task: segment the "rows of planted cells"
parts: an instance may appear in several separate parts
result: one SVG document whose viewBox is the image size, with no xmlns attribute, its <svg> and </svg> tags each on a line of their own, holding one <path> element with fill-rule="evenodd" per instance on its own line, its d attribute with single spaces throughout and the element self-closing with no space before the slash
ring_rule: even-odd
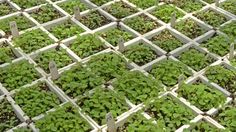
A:
<svg viewBox="0 0 236 132">
<path fill-rule="evenodd" d="M 235 132 L 236 128 L 236 58 L 234 54 L 236 34 L 236 0 L 95 0 L 0 0 L 0 131 L 12 131 L 17 132 L 39 131 L 46 132 L 57 131 L 66 132 L 79 131 L 83 132 L 94 131 L 125 132 L 194 131 L 220 131 Z"/>
</svg>

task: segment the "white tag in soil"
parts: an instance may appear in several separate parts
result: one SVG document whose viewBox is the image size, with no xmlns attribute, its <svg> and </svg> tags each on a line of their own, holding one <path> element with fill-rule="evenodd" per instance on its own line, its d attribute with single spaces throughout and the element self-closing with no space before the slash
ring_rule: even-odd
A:
<svg viewBox="0 0 236 132">
<path fill-rule="evenodd" d="M 4 31 L 2 30 L 0 30 L 0 37 L 2 37 L 6 35 Z"/>
<path fill-rule="evenodd" d="M 80 12 L 80 8 L 79 7 L 75 7 L 74 10 L 75 18 L 78 20 L 82 19 L 81 18 Z"/>
<path fill-rule="evenodd" d="M 13 22 L 10 22 L 10 27 L 11 33 L 13 37 L 18 37 L 19 35 L 19 33 L 17 25 L 15 21 L 11 21 Z"/>
<path fill-rule="evenodd" d="M 184 76 L 183 74 L 179 76 L 178 81 L 178 87 L 181 87 L 184 82 L 185 77 Z"/>
<path fill-rule="evenodd" d="M 50 61 L 49 64 L 50 75 L 51 74 L 53 80 L 60 78 L 59 77 L 59 73 L 55 62 L 54 61 Z"/>
<path fill-rule="evenodd" d="M 172 12 L 171 23 L 171 27 L 175 27 L 176 23 L 176 12 L 174 12 L 173 14 Z"/>
<path fill-rule="evenodd" d="M 119 38 L 118 43 L 118 48 L 120 49 L 117 49 L 121 52 L 123 52 L 125 49 L 124 43 L 124 39 L 123 38 Z"/>
<path fill-rule="evenodd" d="M 235 47 L 234 49 L 234 44 L 233 42 L 230 46 L 230 49 L 229 60 L 232 60 L 234 57 L 234 51 Z"/>
<path fill-rule="evenodd" d="M 111 112 L 110 112 L 106 115 L 106 119 L 108 132 L 116 132 L 115 120 L 114 119 Z"/>
</svg>

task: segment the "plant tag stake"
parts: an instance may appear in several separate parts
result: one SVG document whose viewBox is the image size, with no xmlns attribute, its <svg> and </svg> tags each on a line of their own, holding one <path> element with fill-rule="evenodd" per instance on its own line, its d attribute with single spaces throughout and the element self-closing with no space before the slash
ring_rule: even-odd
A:
<svg viewBox="0 0 236 132">
<path fill-rule="evenodd" d="M 215 4 L 218 8 L 219 4 L 219 0 L 215 0 Z"/>
<path fill-rule="evenodd" d="M 116 132 L 115 120 L 114 119 L 111 112 L 110 112 L 106 115 L 106 119 L 108 130 L 108 132 Z"/>
<path fill-rule="evenodd" d="M 234 44 L 233 42 L 230 46 L 229 61 L 230 59 L 231 61 L 234 57 Z"/>
<path fill-rule="evenodd" d="M 172 15 L 171 20 L 171 27 L 174 27 L 176 23 L 176 13 L 175 11 Z"/>
<path fill-rule="evenodd" d="M 123 52 L 125 48 L 124 43 L 124 39 L 123 38 L 119 38 L 118 43 L 118 45 L 119 49 L 117 49 L 121 52 Z"/>
<path fill-rule="evenodd" d="M 10 27 L 11 33 L 13 37 L 18 37 L 19 35 L 19 33 L 17 25 L 15 21 L 11 21 L 13 22 L 10 22 Z"/>
<path fill-rule="evenodd" d="M 50 61 L 49 64 L 50 75 L 51 74 L 53 80 L 60 78 L 59 77 L 59 73 L 55 62 L 54 61 Z"/>
<path fill-rule="evenodd" d="M 178 81 L 178 87 L 181 87 L 184 82 L 185 77 L 184 76 L 183 74 L 179 76 Z"/>
<path fill-rule="evenodd" d="M 78 21 L 79 20 L 81 19 L 80 11 L 80 8 L 79 7 L 75 7 L 74 11 L 75 17 Z"/>
</svg>

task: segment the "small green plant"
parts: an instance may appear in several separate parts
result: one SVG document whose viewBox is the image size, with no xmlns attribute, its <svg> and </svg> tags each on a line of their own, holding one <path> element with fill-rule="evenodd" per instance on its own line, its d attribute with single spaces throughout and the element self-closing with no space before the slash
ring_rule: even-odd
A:
<svg viewBox="0 0 236 132">
<path fill-rule="evenodd" d="M 1 75 L 0 81 L 5 88 L 10 91 L 16 89 L 20 88 L 20 87 L 30 83 L 34 81 L 39 78 L 38 72 L 35 70 L 33 65 L 28 63 L 26 60 L 25 60 L 18 62 L 10 64 L 10 65 L 5 68 L 0 68 L 0 77 Z"/>
<path fill-rule="evenodd" d="M 146 44 L 140 43 L 138 44 L 134 44 L 130 46 L 127 47 L 123 54 L 129 59 L 140 66 L 145 65 L 145 64 L 150 62 L 157 58 L 158 57 L 155 51 L 153 51 L 150 47 L 145 45 Z"/>
<path fill-rule="evenodd" d="M 148 131 L 153 132 L 159 130 L 158 126 L 152 122 L 154 120 L 152 119 L 148 119 L 150 120 L 146 119 L 142 114 L 141 116 L 141 112 L 138 112 L 130 116 L 122 126 L 118 127 L 118 128 L 117 132 L 146 132 Z"/>
<path fill-rule="evenodd" d="M 111 112 L 114 118 L 118 117 L 120 115 L 125 112 L 129 110 L 129 108 L 127 104 L 126 103 L 125 98 L 119 97 L 119 95 L 110 90 L 101 88 L 102 87 L 97 87 L 91 95 L 86 96 L 78 102 L 78 104 L 81 108 L 83 112 L 87 113 L 88 115 L 100 125 L 104 125 L 106 123 L 106 119 L 105 118 L 107 113 Z"/>
<path fill-rule="evenodd" d="M 42 23 L 40 24 L 44 23 L 60 18 L 61 16 L 59 12 L 59 11 L 56 10 L 52 5 L 48 4 L 46 5 L 41 7 L 35 10 L 34 12 L 30 13 L 30 15 L 40 23 Z"/>
<path fill-rule="evenodd" d="M 146 112 L 152 117 L 156 119 L 158 128 L 162 128 L 162 130 L 169 131 L 174 131 L 183 125 L 190 122 L 195 116 L 195 114 L 191 110 L 180 104 L 173 98 L 169 96 L 166 96 L 159 99 L 157 99 L 153 102 L 148 105 L 146 109 Z"/>
<path fill-rule="evenodd" d="M 99 13 L 99 11 L 91 11 L 90 13 L 84 16 L 82 16 L 81 20 L 79 20 L 80 22 L 89 28 L 93 30 L 94 29 L 98 28 L 107 24 L 111 22 L 112 21 L 108 19 L 104 16 Z"/>
<path fill-rule="evenodd" d="M 210 87 L 200 82 L 197 82 L 193 84 L 183 84 L 177 91 L 178 95 L 184 98 L 189 101 L 190 101 L 191 104 L 197 107 L 206 112 L 212 108 L 216 108 L 225 103 L 226 99 L 226 98 L 224 95 L 224 94 L 217 90 L 212 87 Z"/>
<path fill-rule="evenodd" d="M 203 53 L 195 49 L 192 48 L 188 50 L 180 55 L 179 58 L 180 61 L 194 69 L 194 70 L 199 71 L 207 66 L 211 63 L 213 63 L 214 59 L 210 57 L 210 56 L 205 53 Z"/>
<path fill-rule="evenodd" d="M 227 130 L 231 132 L 232 130 L 232 132 L 236 130 L 236 119 L 235 121 L 236 115 L 236 107 L 232 105 L 228 105 L 226 106 L 225 106 L 215 118 L 219 121 L 219 123 L 223 125 L 226 129 Z"/>
<path fill-rule="evenodd" d="M 14 9 L 6 2 L 1 2 L 0 5 L 0 16 L 8 15 L 9 14 L 14 12 L 16 10 Z"/>
<path fill-rule="evenodd" d="M 233 39 L 235 38 L 236 34 L 236 21 L 232 21 L 232 22 L 227 24 L 220 28 L 220 30 L 226 34 Z"/>
<path fill-rule="evenodd" d="M 155 64 L 150 72 L 157 80 L 159 80 L 165 85 L 169 87 L 171 87 L 178 83 L 178 80 L 181 75 L 185 75 L 183 76 L 188 77 L 192 74 L 191 72 L 183 63 L 167 59 L 169 60 L 164 60 L 157 64 Z"/>
<path fill-rule="evenodd" d="M 210 4 L 214 3 L 216 1 L 214 0 L 203 0 L 206 2 Z"/>
<path fill-rule="evenodd" d="M 184 129 L 184 131 L 182 132 L 198 132 L 202 131 L 207 132 L 222 132 L 224 131 L 220 129 L 215 126 L 214 126 L 206 121 L 199 121 L 201 122 L 193 123 L 189 124 L 192 126 L 188 129 Z"/>
<path fill-rule="evenodd" d="M 113 0 L 89 0 L 92 2 L 99 6 L 100 6 Z"/>
<path fill-rule="evenodd" d="M 104 79 L 92 71 L 87 69 L 83 67 L 80 64 L 75 66 L 71 69 L 62 73 L 58 79 L 54 81 L 56 85 L 60 88 L 69 96 L 73 98 L 74 98 L 80 95 L 83 95 L 84 93 L 89 91 L 96 87 L 105 83 Z"/>
<path fill-rule="evenodd" d="M 124 38 L 122 39 L 126 42 L 134 38 L 132 34 L 120 28 L 114 28 L 98 34 L 105 39 L 105 40 L 111 44 L 111 45 L 116 46 L 118 45 L 119 41 L 120 38 Z"/>
<path fill-rule="evenodd" d="M 206 10 L 208 11 L 203 11 L 199 13 L 193 15 L 195 16 L 206 23 L 214 27 L 218 27 L 227 21 L 227 18 L 223 15 L 212 10 Z"/>
<path fill-rule="evenodd" d="M 18 127 L 20 128 L 13 129 L 13 132 L 34 132 L 28 127 Z"/>
<path fill-rule="evenodd" d="M 29 53 L 30 53 L 37 50 L 49 45 L 53 43 L 53 41 L 48 37 L 46 33 L 45 33 L 39 29 L 34 30 L 28 31 L 18 37 L 13 39 L 13 44 L 14 42 L 15 47 L 20 47 L 24 52 Z"/>
<path fill-rule="evenodd" d="M 156 45 L 168 52 L 169 52 L 177 48 L 182 46 L 184 44 L 169 32 L 171 31 L 165 30 L 163 31 L 158 35 L 155 35 L 155 36 L 151 38 L 151 41 Z"/>
<path fill-rule="evenodd" d="M 36 63 L 46 71 L 46 73 L 50 73 L 49 66 L 49 62 L 53 60 L 56 64 L 58 69 L 59 68 L 62 68 L 72 63 L 73 61 L 68 55 L 66 51 L 67 50 L 61 49 L 62 50 L 58 50 L 52 49 L 54 50 L 51 50 L 44 52 L 40 54 L 34 59 Z"/>
<path fill-rule="evenodd" d="M 114 90 L 120 95 L 127 97 L 133 103 L 138 104 L 149 101 L 154 98 L 158 97 L 159 93 L 164 90 L 160 83 L 151 77 L 150 76 L 146 76 L 142 73 L 138 71 L 133 71 L 131 72 L 126 72 L 119 77 L 113 83 Z"/>
<path fill-rule="evenodd" d="M 60 3 L 61 4 L 58 4 L 60 7 L 71 15 L 75 14 L 74 13 L 74 11 L 75 7 L 79 7 L 81 12 L 87 10 L 88 8 L 89 7 L 80 0 L 75 0 L 77 1 L 73 0 L 68 0 L 68 1 Z"/>
<path fill-rule="evenodd" d="M 224 9 L 225 10 L 226 10 L 231 13 L 236 15 L 236 11 L 235 7 L 236 1 L 234 0 L 229 0 L 225 1 L 221 3 L 220 2 L 220 7 Z"/>
<path fill-rule="evenodd" d="M 13 59 L 17 58 L 11 48 L 8 46 L 7 45 L 4 41 L 3 43 L 0 43 L 0 66 L 2 64 L 11 62 Z"/>
<path fill-rule="evenodd" d="M 224 66 L 216 65 L 217 66 L 213 66 L 209 67 L 205 73 L 206 77 L 211 81 L 215 83 L 224 88 L 230 92 L 234 93 L 235 91 L 236 93 L 236 71 L 224 68 Z"/>
<path fill-rule="evenodd" d="M 7 100 L 5 97 L 4 99 L 0 100 L 0 130 L 1 132 L 6 131 L 16 126 L 20 123 L 20 121 L 17 117 L 11 105 Z"/>
<path fill-rule="evenodd" d="M 78 36 L 78 37 L 70 46 L 71 50 L 75 52 L 79 57 L 84 58 L 89 57 L 89 56 L 99 52 L 105 49 L 105 47 L 104 42 L 103 42 L 99 39 L 97 35 L 91 34 L 86 34 L 88 35 Z"/>
<path fill-rule="evenodd" d="M 155 0 L 127 0 L 129 1 L 137 6 L 137 7 L 145 9 L 146 8 L 147 8 L 151 7 L 155 5 L 157 1 Z"/>
<path fill-rule="evenodd" d="M 92 70 L 93 73 L 95 73 L 101 77 L 102 77 L 106 80 L 104 81 L 108 81 L 117 77 L 121 75 L 126 71 L 128 70 L 128 68 L 127 63 L 125 59 L 120 57 L 120 56 L 116 54 L 111 52 L 112 53 L 108 53 L 100 54 L 91 58 L 91 59 L 87 64 L 88 68 Z"/>
<path fill-rule="evenodd" d="M 23 9 L 31 8 L 32 7 L 46 3 L 46 0 L 23 0 L 25 1 L 19 0 L 12 0 L 12 2 L 16 3 L 18 5 Z"/>
<path fill-rule="evenodd" d="M 199 36 L 204 34 L 206 31 L 206 29 L 204 29 L 200 26 L 192 19 L 188 18 L 188 19 L 180 21 L 175 27 L 176 29 L 188 37 L 192 39 L 193 39 Z"/>
<path fill-rule="evenodd" d="M 56 131 L 59 132 L 68 132 L 77 131 L 86 132 L 91 131 L 91 127 L 83 117 L 82 118 L 77 108 L 73 106 L 69 102 L 61 107 L 58 107 L 55 112 L 50 112 L 44 117 L 36 121 L 35 122 L 36 127 L 42 132 Z"/>
<path fill-rule="evenodd" d="M 39 82 L 39 83 L 32 86 L 26 88 L 22 88 L 21 90 L 16 92 L 14 95 L 14 99 L 16 102 L 29 117 L 34 117 L 46 112 L 47 111 L 55 107 L 60 104 L 60 101 L 56 94 L 51 91 L 50 90 L 46 84 L 42 82 Z"/>
<path fill-rule="evenodd" d="M 201 1 L 193 0 L 173 0 L 169 3 L 173 4 L 187 12 L 190 12 L 188 13 L 196 11 L 202 8 L 204 5 Z"/>
<path fill-rule="evenodd" d="M 61 40 L 64 39 L 71 37 L 74 37 L 72 36 L 77 35 L 85 31 L 84 30 L 84 29 L 77 25 L 69 21 L 65 21 L 67 22 L 63 23 L 51 28 L 49 31 L 56 37 Z"/>
<path fill-rule="evenodd" d="M 140 15 L 136 17 L 130 18 L 129 18 L 125 20 L 124 19 L 124 23 L 133 29 L 142 34 L 144 34 L 158 27 L 160 27 L 160 23 L 159 25 L 158 23 L 147 16 L 143 14 Z"/>
<path fill-rule="evenodd" d="M 230 59 L 230 64 L 235 67 L 236 67 L 236 57 L 234 55 L 234 57 L 231 61 Z"/>
<path fill-rule="evenodd" d="M 229 54 L 230 48 L 231 40 L 225 36 L 223 35 L 214 35 L 214 36 L 203 42 L 201 45 L 206 48 L 211 52 L 220 56 L 225 56 L 228 52 Z"/>
<path fill-rule="evenodd" d="M 122 2 L 116 2 L 109 6 L 105 8 L 106 11 L 115 17 L 119 19 L 121 19 L 135 13 L 136 12 L 138 11 L 136 9 L 129 6 L 125 3 L 121 1 Z"/>
<path fill-rule="evenodd" d="M 20 16 L 14 16 L 0 20 L 0 25 L 1 25 L 0 29 L 4 31 L 5 32 L 7 36 L 11 35 L 11 32 L 9 24 L 10 22 L 15 21 L 17 24 L 18 30 L 21 31 L 32 27 L 35 25 L 32 22 L 22 15 L 18 15 Z"/>
<path fill-rule="evenodd" d="M 171 19 L 173 12 L 177 13 L 176 14 L 176 17 L 177 19 L 183 17 L 184 15 L 185 14 L 181 12 L 181 11 L 174 7 L 170 5 L 164 4 L 162 5 L 156 7 L 156 8 L 152 13 L 152 15 L 156 16 L 157 18 L 165 22 L 165 23 L 169 23 Z"/>
</svg>

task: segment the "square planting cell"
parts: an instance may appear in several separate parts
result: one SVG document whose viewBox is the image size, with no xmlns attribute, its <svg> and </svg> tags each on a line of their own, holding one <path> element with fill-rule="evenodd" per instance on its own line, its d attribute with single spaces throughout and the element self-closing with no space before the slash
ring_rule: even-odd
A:
<svg viewBox="0 0 236 132">
<path fill-rule="evenodd" d="M 20 35 L 20 36 L 13 39 L 13 45 L 14 43 L 15 47 L 20 47 L 26 54 L 27 52 L 27 54 L 40 49 L 47 46 L 51 44 L 53 44 L 53 42 L 48 36 L 46 33 L 39 29 L 34 30 L 28 31 L 23 34 Z"/>
<path fill-rule="evenodd" d="M 214 66 L 211 66 L 206 70 L 205 75 L 210 81 L 215 83 L 217 84 L 226 90 L 232 93 L 235 93 L 236 91 L 236 71 L 233 69 L 228 69 L 226 68 L 222 65 L 218 65 Z"/>
<path fill-rule="evenodd" d="M 129 2 L 135 5 L 140 8 L 144 9 L 154 6 L 156 4 L 157 4 L 158 1 L 154 0 L 128 0 Z"/>
<path fill-rule="evenodd" d="M 194 16 L 206 23 L 214 27 L 218 27 L 227 21 L 227 19 L 224 15 L 217 12 L 211 9 L 210 9 L 206 11 L 202 11 L 198 13 L 194 14 Z"/>
<path fill-rule="evenodd" d="M 9 63 L 13 60 L 17 58 L 18 58 L 16 54 L 14 52 L 13 47 L 11 47 L 6 43 L 8 42 L 2 41 L 4 42 L 0 42 L 0 65 L 5 63 Z"/>
<path fill-rule="evenodd" d="M 153 119 L 149 119 L 149 120 L 144 117 L 141 113 L 142 112 L 138 112 L 133 114 L 127 119 L 126 120 L 126 121 L 122 126 L 118 127 L 118 132 L 124 132 L 128 131 L 126 132 L 133 131 L 153 131 L 153 132 L 160 129 L 157 125 L 153 123 Z"/>
<path fill-rule="evenodd" d="M 25 30 L 30 28 L 36 25 L 32 23 L 34 22 L 32 22 L 22 14 L 21 14 L 19 15 L 18 15 L 10 17 L 0 20 L 0 25 L 1 25 L 0 29 L 2 30 L 6 33 L 6 37 L 7 36 L 11 35 L 10 25 L 10 21 L 11 22 L 15 21 L 17 25 L 19 31 Z"/>
<path fill-rule="evenodd" d="M 113 0 L 90 0 L 90 1 L 98 6 L 101 6 Z"/>
<path fill-rule="evenodd" d="M 24 88 L 22 88 L 13 95 L 14 101 L 15 99 L 16 104 L 18 104 L 26 114 L 27 116 L 31 117 L 35 117 L 46 112 L 47 111 L 59 105 L 60 103 L 60 101 L 56 94 L 52 92 L 45 82 L 38 82 L 38 83 L 32 86 Z"/>
<path fill-rule="evenodd" d="M 149 40 L 153 41 L 151 42 L 167 52 L 170 52 L 184 45 L 180 40 L 173 35 L 171 33 L 169 30 L 163 30 L 165 31 L 161 31 L 161 33 L 157 35 L 155 35 Z"/>
<path fill-rule="evenodd" d="M 124 22 L 125 24 L 134 30 L 140 33 L 140 34 L 144 34 L 153 30 L 161 26 L 159 23 L 154 20 L 153 20 L 146 15 L 142 14 L 141 15 L 130 18 L 125 19 Z"/>
<path fill-rule="evenodd" d="M 226 24 L 220 28 L 220 32 L 221 31 L 227 35 L 229 35 L 227 36 L 233 39 L 235 39 L 236 33 L 236 21 L 232 21 L 232 22 Z"/>
<path fill-rule="evenodd" d="M 53 131 L 59 131 L 63 132 L 68 131 L 78 131 L 87 132 L 92 130 L 92 128 L 88 122 L 81 116 L 78 110 L 78 108 L 74 107 L 72 104 L 68 103 L 62 106 L 57 108 L 55 111 L 47 113 L 44 117 L 40 119 L 35 121 L 35 125 L 39 130 L 44 132 Z"/>
<path fill-rule="evenodd" d="M 180 62 L 169 59 L 165 60 L 164 60 L 158 63 L 153 65 L 151 70 L 149 71 L 151 75 L 153 75 L 157 80 L 162 82 L 162 83 L 168 87 L 171 87 L 177 84 L 178 82 L 178 78 L 182 75 L 186 76 L 184 77 L 186 78 L 192 75 L 191 71 L 189 70 L 187 66 Z"/>
<path fill-rule="evenodd" d="M 193 105 L 197 107 L 201 110 L 205 112 L 213 108 L 217 108 L 221 105 L 223 105 L 226 101 L 226 96 L 221 92 L 212 86 L 210 86 L 204 83 L 203 83 L 200 79 L 195 82 L 190 84 L 184 84 L 180 86 L 176 92 L 179 94 L 177 95 L 184 98 L 188 101 Z"/>
<path fill-rule="evenodd" d="M 54 61 L 56 64 L 58 69 L 62 68 L 72 63 L 73 63 L 73 61 L 70 57 L 65 49 L 53 49 L 46 51 L 38 54 L 34 59 L 34 60 L 38 65 L 40 67 L 47 73 L 50 73 L 49 66 L 50 61 Z"/>
<path fill-rule="evenodd" d="M 132 39 L 134 38 L 134 34 L 133 36 L 130 32 L 128 32 L 119 27 L 114 28 L 110 29 L 109 29 L 105 31 L 98 34 L 99 35 L 103 38 L 109 43 L 113 46 L 118 46 L 119 40 L 121 38 L 126 42 L 127 42 Z"/>
<path fill-rule="evenodd" d="M 37 21 L 41 24 L 51 21 L 55 20 L 61 17 L 62 17 L 62 16 L 57 9 L 52 6 L 51 4 L 47 4 L 47 5 L 42 6 L 39 8 L 31 12 L 30 13 L 31 16 Z"/>
<path fill-rule="evenodd" d="M 124 52 L 123 53 L 129 60 L 140 66 L 142 66 L 154 60 L 160 56 L 152 49 L 152 48 L 147 45 L 149 44 L 140 43 L 136 43 L 131 45 L 130 45 L 126 47 Z"/>
<path fill-rule="evenodd" d="M 201 9 L 204 5 L 201 1 L 197 0 L 172 0 L 169 2 L 167 3 L 173 4 L 186 12 L 190 13 Z"/>
<path fill-rule="evenodd" d="M 190 124 L 190 128 L 186 129 L 184 129 L 184 132 L 191 132 L 189 131 L 194 132 L 200 131 L 204 130 L 202 131 L 215 132 L 220 132 L 225 130 L 221 130 L 212 124 L 207 121 L 200 121 L 196 123 L 192 123 Z"/>
<path fill-rule="evenodd" d="M 158 97 L 159 93 L 163 91 L 164 90 L 160 83 L 156 80 L 149 76 L 146 76 L 142 73 L 138 71 L 134 71 L 130 72 L 126 72 L 121 76 L 117 78 L 118 79 L 114 81 L 112 85 L 113 86 L 115 91 L 120 95 L 122 95 L 128 98 L 131 102 L 135 104 L 139 104 L 144 102 L 148 102 L 154 98 Z"/>
<path fill-rule="evenodd" d="M 101 88 L 102 87 L 97 87 L 91 95 L 86 96 L 77 102 L 77 104 L 81 107 L 82 111 L 83 111 L 89 115 L 94 121 L 100 125 L 102 125 L 106 124 L 106 120 L 105 118 L 107 113 L 111 112 L 114 118 L 115 118 L 119 116 L 123 113 L 129 110 L 129 108 L 127 104 L 126 103 L 125 98 L 122 97 L 110 90 Z"/>
<path fill-rule="evenodd" d="M 66 21 L 62 23 L 58 24 L 57 25 L 50 28 L 49 31 L 50 32 L 57 38 L 60 40 L 61 40 L 72 37 L 76 35 L 78 35 L 83 32 L 84 32 L 84 29 L 80 27 L 80 26 L 69 20 Z"/>
<path fill-rule="evenodd" d="M 202 0 L 210 4 L 214 3 L 216 1 L 214 0 Z"/>
<path fill-rule="evenodd" d="M 133 14 L 137 12 L 138 11 L 134 8 L 129 6 L 124 2 L 116 2 L 104 8 L 105 12 L 106 11 L 118 19 L 121 19 L 128 16 Z"/>
<path fill-rule="evenodd" d="M 76 53 L 79 57 L 83 58 L 90 57 L 88 56 L 93 55 L 105 49 L 106 49 L 106 47 L 104 43 L 105 42 L 103 42 L 99 39 L 97 35 L 91 34 L 86 34 L 88 35 L 78 36 L 78 38 L 71 44 L 70 45 L 70 49 Z"/>
<path fill-rule="evenodd" d="M 190 67 L 196 71 L 199 71 L 203 69 L 215 61 L 216 61 L 216 60 L 206 53 L 204 53 L 194 48 L 191 48 L 189 49 L 178 56 L 178 59 L 182 62 Z"/>
<path fill-rule="evenodd" d="M 7 15 L 16 11 L 16 9 L 15 9 L 7 2 L 5 1 L 1 2 L 0 0 L 0 17 L 3 16 Z"/>
<path fill-rule="evenodd" d="M 71 15 L 75 14 L 74 13 L 74 11 L 75 7 L 79 7 L 80 11 L 82 12 L 90 8 L 85 4 L 85 3 L 80 0 L 68 0 L 66 1 L 58 4 L 59 8 L 60 7 L 64 10 Z"/>
<path fill-rule="evenodd" d="M 188 123 L 197 115 L 193 111 L 177 101 L 177 100 L 172 97 L 168 95 L 156 100 L 148 105 L 146 109 L 146 112 L 157 121 L 157 126 L 162 130 L 170 131 L 174 131 L 176 130 L 183 125 Z"/>
<path fill-rule="evenodd" d="M 203 28 L 194 20 L 190 18 L 184 20 L 182 20 L 176 24 L 175 29 L 182 33 L 188 37 L 192 39 L 196 38 L 202 35 L 207 32 L 207 29 Z"/>
<path fill-rule="evenodd" d="M 39 74 L 34 67 L 35 66 L 31 64 L 25 60 L 21 60 L 21 61 L 13 63 L 6 67 L 0 68 L 0 77 L 1 75 L 0 82 L 5 88 L 10 91 L 16 89 L 17 89 L 27 84 L 29 84 L 36 80 L 40 78 Z"/>
<path fill-rule="evenodd" d="M 83 16 L 82 17 L 79 21 L 83 24 L 89 28 L 93 30 L 97 28 L 101 27 L 111 22 L 112 21 L 108 19 L 98 11 L 92 11 L 87 14 Z"/>
<path fill-rule="evenodd" d="M 231 40 L 226 36 L 224 35 L 218 34 L 214 34 L 212 37 L 206 40 L 201 43 L 201 46 L 208 49 L 208 51 L 210 51 L 212 53 L 216 54 L 220 56 L 224 56 L 229 53 L 230 49 Z"/>
<path fill-rule="evenodd" d="M 176 14 L 176 18 L 179 19 L 177 18 L 182 18 L 184 15 L 184 13 L 179 10 L 175 7 L 167 4 L 163 4 L 163 5 L 158 6 L 150 13 L 159 19 L 166 23 L 169 23 L 171 19 L 173 12 L 177 13 Z"/>
<path fill-rule="evenodd" d="M 235 0 L 227 0 L 225 1 L 221 3 L 220 2 L 220 7 L 225 10 L 235 15 L 236 15 L 236 10 L 235 6 L 236 2 Z"/>
<path fill-rule="evenodd" d="M 11 104 L 8 102 L 6 98 L 4 98 L 0 100 L 0 131 L 6 131 L 12 128 L 18 126 L 16 125 L 20 124 L 20 121 L 16 115 Z"/>
<path fill-rule="evenodd" d="M 24 1 L 20 0 L 10 0 L 19 6 L 20 8 L 25 9 L 29 8 L 43 4 L 47 2 L 46 0 L 22 0 Z"/>
</svg>

